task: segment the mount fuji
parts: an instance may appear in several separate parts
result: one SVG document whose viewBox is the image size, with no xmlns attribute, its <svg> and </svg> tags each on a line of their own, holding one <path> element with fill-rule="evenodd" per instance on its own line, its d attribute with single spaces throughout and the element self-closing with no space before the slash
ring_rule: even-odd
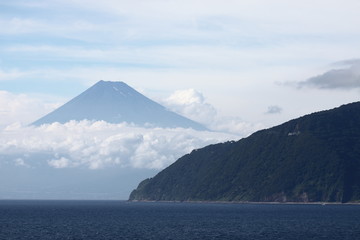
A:
<svg viewBox="0 0 360 240">
<path fill-rule="evenodd" d="M 208 130 L 203 125 L 173 112 L 168 110 L 163 106 L 146 97 L 123 82 L 113 82 L 101 80 L 91 87 L 79 95 L 57 109 L 34 122 L 31 124 L 37 126 L 54 122 L 65 123 L 72 120 L 80 121 L 84 119 L 98 121 L 102 120 L 111 123 L 116 123 L 125 122 L 132 123 L 139 126 L 153 127 L 174 128 L 178 127 L 185 128 L 192 128 L 196 130 Z"/>
</svg>

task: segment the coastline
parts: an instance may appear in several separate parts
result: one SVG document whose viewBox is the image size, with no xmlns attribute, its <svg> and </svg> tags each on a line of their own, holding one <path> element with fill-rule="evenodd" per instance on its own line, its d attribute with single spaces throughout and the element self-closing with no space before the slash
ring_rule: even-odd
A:
<svg viewBox="0 0 360 240">
<path fill-rule="evenodd" d="M 252 204 L 277 205 L 360 205 L 360 202 L 348 202 L 344 203 L 340 202 L 263 202 L 243 201 L 179 201 L 173 200 L 175 201 L 151 200 L 126 200 L 129 202 L 144 202 L 165 203 L 186 203 L 207 204 Z"/>
<path fill-rule="evenodd" d="M 197 201 L 179 201 L 151 200 L 135 200 L 113 199 L 0 199 L 0 203 L 3 202 L 127 202 L 131 203 L 132 202 L 137 203 L 135 202 L 161 203 L 182 203 L 205 204 L 247 204 L 260 205 L 258 204 L 265 205 L 360 205 L 360 202 L 348 202 L 344 203 L 340 202 L 265 202 L 243 201 L 205 201 L 201 200 Z"/>
</svg>

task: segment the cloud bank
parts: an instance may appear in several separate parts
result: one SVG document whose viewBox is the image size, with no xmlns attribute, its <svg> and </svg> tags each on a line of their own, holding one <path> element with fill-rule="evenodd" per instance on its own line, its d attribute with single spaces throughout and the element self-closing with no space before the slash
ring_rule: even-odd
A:
<svg viewBox="0 0 360 240">
<path fill-rule="evenodd" d="M 43 159 L 50 166 L 56 168 L 66 168 L 77 167 L 95 169 L 110 167 L 115 165 L 123 167 L 154 169 L 161 169 L 169 165 L 183 155 L 190 152 L 194 149 L 215 143 L 230 140 L 235 140 L 237 137 L 233 135 L 213 132 L 196 131 L 191 129 L 170 129 L 156 128 L 152 129 L 136 127 L 125 123 L 119 124 L 111 124 L 101 121 L 93 122 L 84 120 L 79 122 L 73 121 L 63 124 L 56 123 L 44 125 L 39 127 L 27 126 L 16 124 L 11 125 L 1 131 L 0 148 L 0 159 L 13 162 L 14 165 L 31 167 L 41 164 L 35 159 Z"/>
<path fill-rule="evenodd" d="M 211 104 L 207 103 L 204 96 L 199 92 L 193 89 L 176 91 L 161 102 L 169 109 L 201 123 L 215 132 L 198 131 L 190 129 L 182 129 L 146 128 L 127 123 L 113 124 L 102 121 L 73 121 L 63 124 L 58 123 L 48 124 L 37 127 L 26 125 L 53 109 L 56 104 L 43 104 L 40 100 L 24 95 L 18 95 L 3 91 L 0 92 L 1 113 L 4 117 L 0 120 L 0 136 L 0 166 L 1 159 L 19 167 L 32 167 L 44 164 L 57 169 L 66 168 L 84 168 L 97 169 L 110 167 L 116 165 L 125 168 L 163 169 L 183 155 L 190 152 L 194 149 L 203 147 L 210 144 L 238 139 L 249 134 L 263 126 L 247 123 L 238 118 L 230 117 L 225 118 L 218 115 L 216 110 Z"/>
</svg>

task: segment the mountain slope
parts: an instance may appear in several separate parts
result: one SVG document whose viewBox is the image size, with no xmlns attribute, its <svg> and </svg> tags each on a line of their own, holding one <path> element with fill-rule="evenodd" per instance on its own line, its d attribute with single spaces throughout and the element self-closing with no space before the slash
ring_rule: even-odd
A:
<svg viewBox="0 0 360 240">
<path fill-rule="evenodd" d="M 81 94 L 47 115 L 34 122 L 33 125 L 38 125 L 56 122 L 64 123 L 73 120 L 102 120 L 113 123 L 127 122 L 142 126 L 167 127 L 175 127 L 192 128 L 198 130 L 206 130 L 206 128 L 200 124 L 168 110 L 164 107 L 141 94 L 123 82 L 112 82 L 100 81 Z"/>
<path fill-rule="evenodd" d="M 144 180 L 130 195 L 130 200 L 225 201 L 279 201 L 312 202 L 316 201 L 339 202 L 360 201 L 360 101 L 334 109 L 311 114 L 285 123 L 275 127 L 257 132 L 247 138 L 234 142 L 230 142 L 207 146 L 184 156 L 158 174 L 153 178 Z"/>
</svg>

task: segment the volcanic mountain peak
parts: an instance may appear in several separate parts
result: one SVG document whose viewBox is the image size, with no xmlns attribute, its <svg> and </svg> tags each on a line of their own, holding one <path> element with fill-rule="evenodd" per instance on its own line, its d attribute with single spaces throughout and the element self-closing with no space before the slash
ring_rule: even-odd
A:
<svg viewBox="0 0 360 240">
<path fill-rule="evenodd" d="M 191 128 L 198 130 L 206 130 L 206 128 L 200 124 L 168 110 L 163 106 L 146 97 L 123 82 L 113 82 L 101 80 L 85 91 L 62 106 L 33 123 L 33 125 L 38 125 L 56 122 L 64 123 L 73 120 L 92 120 L 97 121 L 102 120 L 111 123 L 117 123 L 124 122 L 133 123 L 140 126 L 169 127 L 172 128 L 174 127 Z"/>
</svg>

